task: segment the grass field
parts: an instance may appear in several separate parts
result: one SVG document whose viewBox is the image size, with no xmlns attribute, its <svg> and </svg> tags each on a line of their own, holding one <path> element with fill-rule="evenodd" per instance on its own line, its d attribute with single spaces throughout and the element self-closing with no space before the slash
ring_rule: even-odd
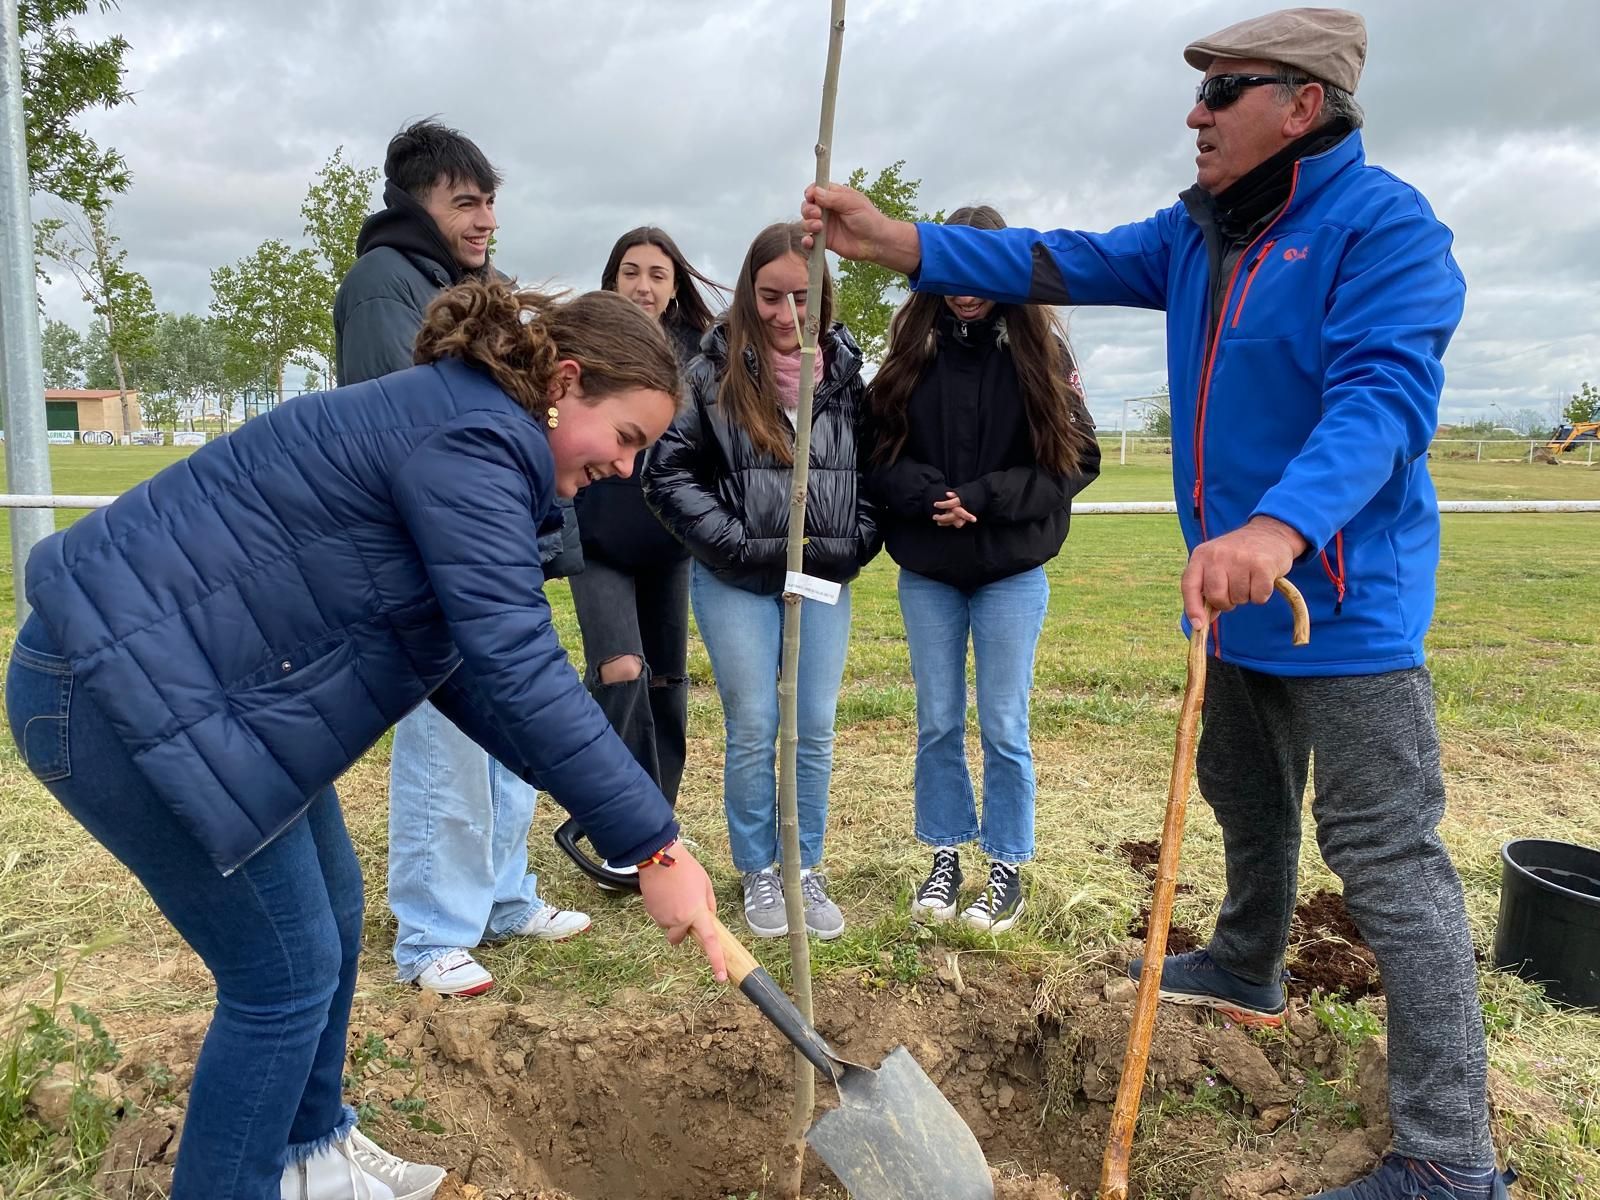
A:
<svg viewBox="0 0 1600 1200">
<path fill-rule="evenodd" d="M 1049 568 L 1053 595 L 1036 671 L 1034 741 L 1039 779 L 1039 860 L 1029 871 L 1030 918 L 1002 943 L 945 929 L 930 936 L 975 963 L 1004 959 L 1062 981 L 1126 935 L 1142 882 L 1109 846 L 1159 835 L 1184 652 L 1174 629 L 1183 552 L 1172 517 L 1084 517 L 1075 523 L 1065 554 Z M 1600 516 L 1446 516 L 1437 616 L 1430 642 L 1451 804 L 1442 831 L 1466 883 L 1474 941 L 1488 954 L 1498 902 L 1498 847 L 1510 837 L 1536 835 L 1600 845 L 1600 631 Z M 120 1023 L 206 1008 L 209 984 L 138 887 L 65 816 L 22 766 L 5 738 L 0 766 L 0 996 L 23 1001 L 48 992 L 50 973 L 72 957 L 71 948 L 111 935 L 121 940 L 78 963 L 68 989 L 116 1031 Z M 890 562 L 880 557 L 854 587 L 854 637 L 841 701 L 827 866 L 851 930 L 813 955 L 819 976 L 872 970 L 925 949 L 930 937 L 906 920 L 906 892 L 926 864 L 909 831 L 915 709 Z M 1486 970 L 1483 980 L 1494 1066 L 1540 1100 L 1537 1116 L 1504 1115 L 1498 1132 L 1524 1170 L 1524 1197 L 1600 1197 L 1600 1016 L 1555 1009 L 1538 990 Z M 542 802 L 531 845 L 545 897 L 594 912 L 594 931 L 573 943 L 504 945 L 482 954 L 508 996 L 548 1008 L 625 1001 L 644 1010 L 672 1007 L 715 986 L 696 958 L 654 939 L 637 905 L 599 899 L 548 843 L 558 811 Z M 401 1004 L 407 992 L 390 981 L 393 926 L 383 902 L 387 747 L 381 743 L 349 773 L 340 789 L 370 889 L 363 995 L 379 1004 Z M 718 885 L 726 914 L 738 911 L 720 808 L 720 712 L 704 649 L 692 643 L 691 753 L 680 811 Z M 1600 498 L 1600 473 L 1579 467 L 1446 461 L 1434 464 L 1442 499 Z M 172 449 L 62 447 L 51 450 L 56 492 L 117 493 L 183 453 Z M 1195 889 L 1180 897 L 1175 920 L 1205 931 L 1221 898 L 1221 841 L 1207 809 L 1192 807 L 1182 875 Z M 7 1161 L 4 1024 L 0 1024 L 0 1198 L 73 1194 L 82 1170 L 69 1164 L 40 1172 L 42 1149 L 13 1140 Z M 1118 468 L 1112 443 L 1108 468 L 1085 500 L 1169 499 L 1166 458 L 1154 454 Z M 0 564 L 0 649 L 10 645 L 13 577 L 6 538 Z M 1336 886 L 1307 839 L 1301 890 Z M 565 586 L 550 588 L 565 643 L 579 645 Z M 763 947 L 761 957 L 781 975 L 782 947 Z M 1228 1143 L 1199 1149 L 1226 1156 Z"/>
</svg>

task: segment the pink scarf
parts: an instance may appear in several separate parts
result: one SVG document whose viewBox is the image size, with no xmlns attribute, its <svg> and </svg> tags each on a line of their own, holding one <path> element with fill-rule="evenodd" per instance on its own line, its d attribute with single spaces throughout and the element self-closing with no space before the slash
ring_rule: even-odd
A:
<svg viewBox="0 0 1600 1200">
<path fill-rule="evenodd" d="M 773 374 L 774 384 L 781 403 L 787 411 L 793 412 L 798 408 L 802 350 L 798 349 L 780 354 L 768 348 L 766 357 Z M 813 386 L 821 381 L 823 373 L 823 357 L 820 346 L 815 356 L 813 378 Z"/>
</svg>

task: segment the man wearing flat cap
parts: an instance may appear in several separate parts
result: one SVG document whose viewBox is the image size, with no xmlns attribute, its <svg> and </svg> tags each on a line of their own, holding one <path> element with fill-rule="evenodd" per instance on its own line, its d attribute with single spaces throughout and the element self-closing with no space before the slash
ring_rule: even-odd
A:
<svg viewBox="0 0 1600 1200">
<path fill-rule="evenodd" d="M 1283 969 L 1296 888 L 1302 798 L 1315 752 L 1314 815 L 1320 851 L 1344 885 L 1347 907 L 1376 955 L 1387 993 L 1393 1153 L 1369 1176 L 1319 1195 L 1325 1200 L 1503 1200 L 1510 1177 L 1497 1175 L 1487 1113 L 1485 1040 L 1462 888 L 1437 831 L 1445 800 L 1431 682 L 1423 661 L 1439 556 L 1439 509 L 1424 460 L 1436 426 L 1445 350 L 1461 316 L 1466 285 L 1451 255 L 1452 236 L 1416 189 L 1365 161 L 1355 93 L 1367 52 L 1364 20 L 1352 11 L 1295 8 L 1244 21 L 1188 45 L 1185 60 L 1204 74 L 1186 122 L 1197 134 L 1197 180 L 1170 209 L 1107 233 L 980 229 L 889 221 L 858 193 L 838 185 L 808 191 L 803 216 L 835 252 L 908 273 L 914 289 L 1020 303 L 1123 305 L 1166 311 L 1175 491 L 1190 558 L 1180 585 L 1187 623 L 1211 621 L 1212 649 L 1197 776 L 1224 832 L 1227 893 L 1209 946 L 1164 960 L 1162 998 L 1215 1008 L 1248 1025 L 1280 1025 L 1285 1008 Z M 1281 575 L 1298 585 L 1312 613 L 1312 644 L 1293 648 L 1289 607 L 1272 590 Z"/>
</svg>

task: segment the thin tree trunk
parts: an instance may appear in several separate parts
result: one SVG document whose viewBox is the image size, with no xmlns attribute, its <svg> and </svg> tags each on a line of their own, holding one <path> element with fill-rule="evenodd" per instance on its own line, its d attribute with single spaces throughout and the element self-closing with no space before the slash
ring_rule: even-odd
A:
<svg viewBox="0 0 1600 1200">
<path fill-rule="evenodd" d="M 802 610 L 801 596 L 786 590 L 779 693 L 781 755 L 779 785 L 779 805 L 783 879 L 792 967 L 792 988 L 796 1004 L 807 1020 L 813 1020 L 810 957 L 800 884 L 800 853 L 797 807 L 797 682 Z M 804 568 L 805 517 L 812 419 L 814 366 L 818 347 L 821 294 L 825 265 L 824 236 L 818 236 L 810 253 L 806 318 L 801 346 L 800 384 L 788 535 L 788 571 L 798 573 Z M 778 1180 L 779 1195 L 786 1200 L 799 1200 L 805 1156 L 805 1137 L 815 1109 L 815 1071 L 807 1059 L 797 1051 L 795 1059 L 795 1095 L 787 1145 Z M 845 0 L 832 0 L 829 42 L 816 153 L 816 182 L 829 182 L 835 104 L 844 29 Z"/>
<path fill-rule="evenodd" d="M 108 344 L 111 348 L 115 373 L 118 387 L 123 436 L 131 438 L 131 427 L 130 408 L 124 368 L 120 352 L 116 347 L 116 327 L 111 311 L 111 299 L 108 289 L 104 292 L 105 306 L 105 321 Z M 100 289 L 107 289 L 108 260 L 104 216 L 98 209 L 89 212 L 89 221 Z"/>
</svg>

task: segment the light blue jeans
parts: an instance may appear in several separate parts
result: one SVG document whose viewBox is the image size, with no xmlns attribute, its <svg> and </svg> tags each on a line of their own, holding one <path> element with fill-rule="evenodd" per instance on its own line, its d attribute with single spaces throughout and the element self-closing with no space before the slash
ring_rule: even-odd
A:
<svg viewBox="0 0 1600 1200">
<path fill-rule="evenodd" d="M 711 659 L 725 720 L 724 798 L 732 859 L 740 873 L 763 870 L 778 860 L 777 784 L 778 688 L 784 609 L 781 595 L 762 596 L 725 583 L 696 561 L 691 574 L 691 599 L 696 622 Z M 803 599 L 797 697 L 797 796 L 802 868 L 821 864 L 826 827 L 837 697 L 846 661 L 850 622 L 850 591 L 845 585 L 835 606 Z"/>
<path fill-rule="evenodd" d="M 1029 704 L 1035 651 L 1048 603 L 1049 587 L 1043 568 L 1035 568 L 978 588 L 972 594 L 902 569 L 898 586 L 917 697 L 918 739 L 915 772 L 915 835 L 921 843 L 948 848 L 975 840 L 990 859 L 1019 865 L 1033 858 L 1036 784 L 1029 737 Z M 978 718 L 984 762 L 984 802 L 981 827 L 966 755 L 967 649 L 970 633 L 976 672 Z"/>
<path fill-rule="evenodd" d="M 536 790 L 488 755 L 430 703 L 425 702 L 394 727 L 390 779 L 388 899 L 398 924 L 395 954 L 398 978 L 407 982 L 451 949 L 477 947 L 483 940 L 507 936 L 542 904 L 537 895 L 537 876 L 528 871 L 527 842 L 535 805 Z"/>
</svg>

